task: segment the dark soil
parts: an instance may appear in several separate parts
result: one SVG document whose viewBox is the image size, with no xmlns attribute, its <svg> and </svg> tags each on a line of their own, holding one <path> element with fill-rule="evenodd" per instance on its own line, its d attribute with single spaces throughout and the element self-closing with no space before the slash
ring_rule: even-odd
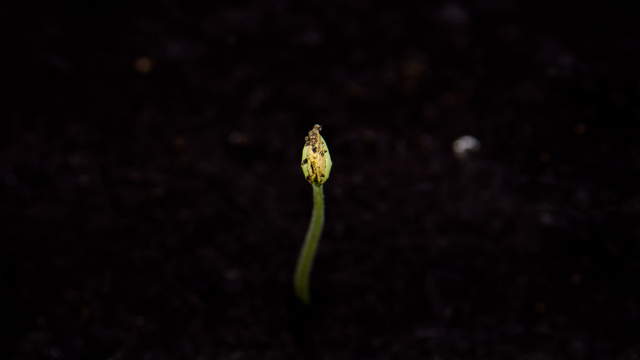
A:
<svg viewBox="0 0 640 360">
<path fill-rule="evenodd" d="M 640 33 L 633 10 L 576 3 L 491 0 L 375 5 L 369 2 L 271 1 L 184 4 L 176 1 L 158 1 L 150 8 L 69 4 L 66 8 L 28 9 L 12 15 L 5 47 L 5 100 L 0 137 L 0 209 L 5 247 L 9 329 L 8 359 L 638 359 L 640 355 L 640 176 Z M 311 189 L 298 167 L 305 134 L 316 123 L 322 124 L 335 166 L 326 185 L 327 221 L 312 280 L 313 305 L 304 307 L 293 298 L 292 274 L 311 211 Z M 467 133 L 481 141 L 480 150 L 461 159 L 453 155 L 451 142 Z"/>
</svg>

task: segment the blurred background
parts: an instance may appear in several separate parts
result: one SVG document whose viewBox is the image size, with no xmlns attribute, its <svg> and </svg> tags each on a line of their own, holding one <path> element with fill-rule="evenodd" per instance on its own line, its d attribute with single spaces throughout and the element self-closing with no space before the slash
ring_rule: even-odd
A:
<svg viewBox="0 0 640 360">
<path fill-rule="evenodd" d="M 636 359 L 640 356 L 639 209 L 640 39 L 635 12 L 614 5 L 542 1 L 483 0 L 400 3 L 265 0 L 211 2 L 202 6 L 171 1 L 136 7 L 107 4 L 65 4 L 10 13 L 5 84 L 7 93 L 0 136 L 0 210 L 5 247 L 10 359 Z M 292 298 L 292 273 L 311 212 L 311 189 L 298 167 L 305 134 L 315 123 L 321 124 L 335 164 L 325 188 L 327 220 L 312 279 L 313 305 L 306 309 Z"/>
</svg>

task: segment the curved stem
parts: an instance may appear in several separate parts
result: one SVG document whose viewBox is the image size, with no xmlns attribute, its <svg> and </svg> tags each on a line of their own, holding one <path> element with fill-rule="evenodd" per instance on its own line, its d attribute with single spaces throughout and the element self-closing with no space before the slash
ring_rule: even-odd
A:
<svg viewBox="0 0 640 360">
<path fill-rule="evenodd" d="M 324 206 L 323 185 L 312 184 L 313 192 L 313 208 L 309 225 L 303 246 L 300 253 L 294 277 L 294 282 L 295 292 L 299 299 L 307 305 L 310 301 L 309 279 L 317 247 L 322 233 L 324 222 Z"/>
</svg>

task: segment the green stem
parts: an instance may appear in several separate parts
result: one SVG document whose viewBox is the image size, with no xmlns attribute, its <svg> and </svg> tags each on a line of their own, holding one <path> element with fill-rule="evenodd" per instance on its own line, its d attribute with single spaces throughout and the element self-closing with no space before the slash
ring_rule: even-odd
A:
<svg viewBox="0 0 640 360">
<path fill-rule="evenodd" d="M 323 185 L 312 184 L 313 192 L 313 208 L 309 225 L 303 246 L 300 253 L 294 277 L 294 282 L 295 292 L 299 299 L 307 305 L 310 301 L 309 280 L 314 258 L 324 225 L 324 206 Z"/>
</svg>

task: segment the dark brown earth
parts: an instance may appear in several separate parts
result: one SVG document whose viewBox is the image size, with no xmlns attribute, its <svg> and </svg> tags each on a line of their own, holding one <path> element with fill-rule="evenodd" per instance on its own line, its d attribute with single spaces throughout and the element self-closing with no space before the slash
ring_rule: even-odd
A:
<svg viewBox="0 0 640 360">
<path fill-rule="evenodd" d="M 0 204 L 7 271 L 8 359 L 636 359 L 640 358 L 640 198 L 639 194 L 640 44 L 636 14 L 629 9 L 564 2 L 519 2 L 507 0 L 448 1 L 377 5 L 367 1 L 323 2 L 270 1 L 184 5 L 176 1 L 156 2 L 152 8 L 69 4 L 63 8 L 26 9 L 10 16 L 4 84 L 8 95 L 0 132 Z M 292 273 L 311 210 L 311 189 L 298 167 L 305 134 L 316 123 L 321 124 L 335 164 L 326 186 L 327 220 L 313 275 L 313 305 L 305 309 L 292 298 Z M 452 141 L 467 133 L 480 140 L 481 149 L 460 160 L 452 153 Z"/>
</svg>

